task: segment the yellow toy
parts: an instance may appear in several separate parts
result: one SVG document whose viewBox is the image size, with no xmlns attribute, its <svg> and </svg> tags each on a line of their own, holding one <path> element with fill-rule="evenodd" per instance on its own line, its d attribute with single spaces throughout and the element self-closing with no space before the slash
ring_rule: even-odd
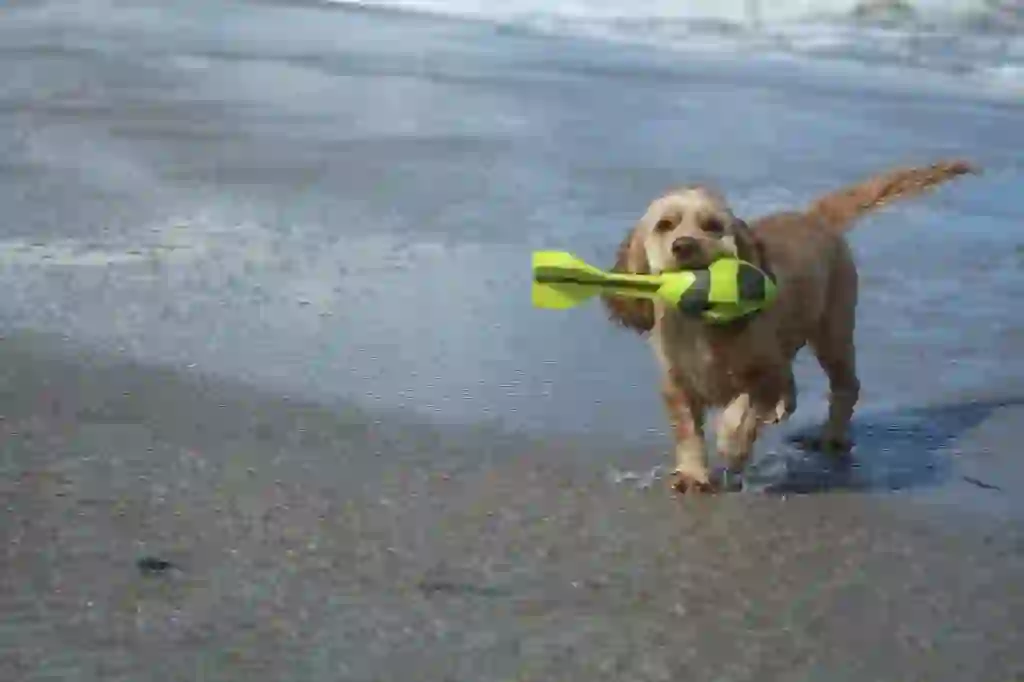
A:
<svg viewBox="0 0 1024 682">
<path fill-rule="evenodd" d="M 673 272 L 656 275 L 642 275 L 606 272 L 588 264 L 569 253 L 557 251 L 536 251 L 533 255 L 532 299 L 534 306 L 549 309 L 565 309 L 573 307 L 593 296 L 601 293 L 630 297 L 663 300 L 685 313 L 698 317 L 711 324 L 721 324 L 747 317 L 772 304 L 778 294 L 775 279 L 749 262 L 731 258 L 718 259 L 705 269 Z"/>
</svg>

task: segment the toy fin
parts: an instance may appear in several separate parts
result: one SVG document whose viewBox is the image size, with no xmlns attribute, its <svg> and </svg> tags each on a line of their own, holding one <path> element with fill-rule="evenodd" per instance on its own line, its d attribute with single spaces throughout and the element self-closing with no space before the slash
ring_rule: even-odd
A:
<svg viewBox="0 0 1024 682">
<path fill-rule="evenodd" d="M 566 252 L 554 251 L 538 251 L 533 253 L 533 269 L 532 300 L 535 307 L 554 309 L 564 309 L 573 307 L 602 292 L 635 297 L 655 298 L 661 285 L 657 282 L 644 281 L 634 276 L 605 272 Z"/>
<path fill-rule="evenodd" d="M 535 307 L 549 309 L 566 309 L 574 307 L 585 301 L 598 293 L 601 288 L 566 284 L 549 284 L 539 283 L 535 281 L 532 285 L 532 302 Z"/>
</svg>

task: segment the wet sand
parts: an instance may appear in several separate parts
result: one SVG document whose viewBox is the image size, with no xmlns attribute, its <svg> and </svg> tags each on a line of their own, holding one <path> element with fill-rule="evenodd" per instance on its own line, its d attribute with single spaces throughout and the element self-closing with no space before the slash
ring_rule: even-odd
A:
<svg viewBox="0 0 1024 682">
<path fill-rule="evenodd" d="M 650 459 L 654 454 L 602 442 L 539 440 L 495 429 L 424 425 L 401 415 L 371 416 L 352 406 L 312 404 L 198 375 L 144 367 L 74 350 L 45 337 L 13 338 L 1 346 L 3 452 L 0 494 L 3 571 L 0 575 L 0 675 L 6 680 L 271 680 L 539 680 L 818 679 L 992 680 L 1024 676 L 1021 633 L 1024 535 L 1019 524 L 984 514 L 926 510 L 892 494 L 836 490 L 811 495 L 741 494 L 679 501 L 658 483 L 646 489 L 610 481 L 606 466 L 618 457 Z M 140 570 L 137 561 L 150 556 L 168 562 L 166 569 Z"/>
</svg>

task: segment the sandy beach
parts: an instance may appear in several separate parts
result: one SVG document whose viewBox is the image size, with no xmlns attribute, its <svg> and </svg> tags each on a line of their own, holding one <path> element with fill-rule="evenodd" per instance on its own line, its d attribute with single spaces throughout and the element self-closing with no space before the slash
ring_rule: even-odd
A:
<svg viewBox="0 0 1024 682">
<path fill-rule="evenodd" d="M 14 680 L 299 679 L 305 680 L 524 679 L 1010 679 L 1022 672 L 1019 652 L 1023 537 L 1019 523 L 907 505 L 901 496 L 837 490 L 817 495 L 736 495 L 679 501 L 658 485 L 645 489 L 611 482 L 600 466 L 616 454 L 584 442 L 541 442 L 499 431 L 403 424 L 400 414 L 381 420 L 341 405 L 327 407 L 266 394 L 248 387 L 61 351 L 55 341 L 6 339 L 3 355 L 5 438 L 0 539 L 5 550 L 0 592 L 3 677 Z M 171 564 L 160 570 L 141 570 L 136 562 L 149 556 Z"/>
</svg>

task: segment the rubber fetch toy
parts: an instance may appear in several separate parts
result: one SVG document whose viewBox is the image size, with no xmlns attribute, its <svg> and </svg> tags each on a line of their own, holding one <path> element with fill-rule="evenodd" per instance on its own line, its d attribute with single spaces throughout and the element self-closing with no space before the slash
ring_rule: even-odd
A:
<svg viewBox="0 0 1024 682">
<path fill-rule="evenodd" d="M 607 272 L 590 265 L 567 252 L 555 251 L 535 251 L 533 255 L 532 301 L 535 307 L 550 309 L 566 309 L 574 307 L 595 295 L 602 294 L 664 301 L 686 314 L 700 318 L 710 324 L 723 324 L 750 316 L 771 305 L 778 294 L 775 279 L 749 262 L 731 258 L 718 259 L 705 269 L 673 272 L 656 275 L 642 275 Z"/>
</svg>

